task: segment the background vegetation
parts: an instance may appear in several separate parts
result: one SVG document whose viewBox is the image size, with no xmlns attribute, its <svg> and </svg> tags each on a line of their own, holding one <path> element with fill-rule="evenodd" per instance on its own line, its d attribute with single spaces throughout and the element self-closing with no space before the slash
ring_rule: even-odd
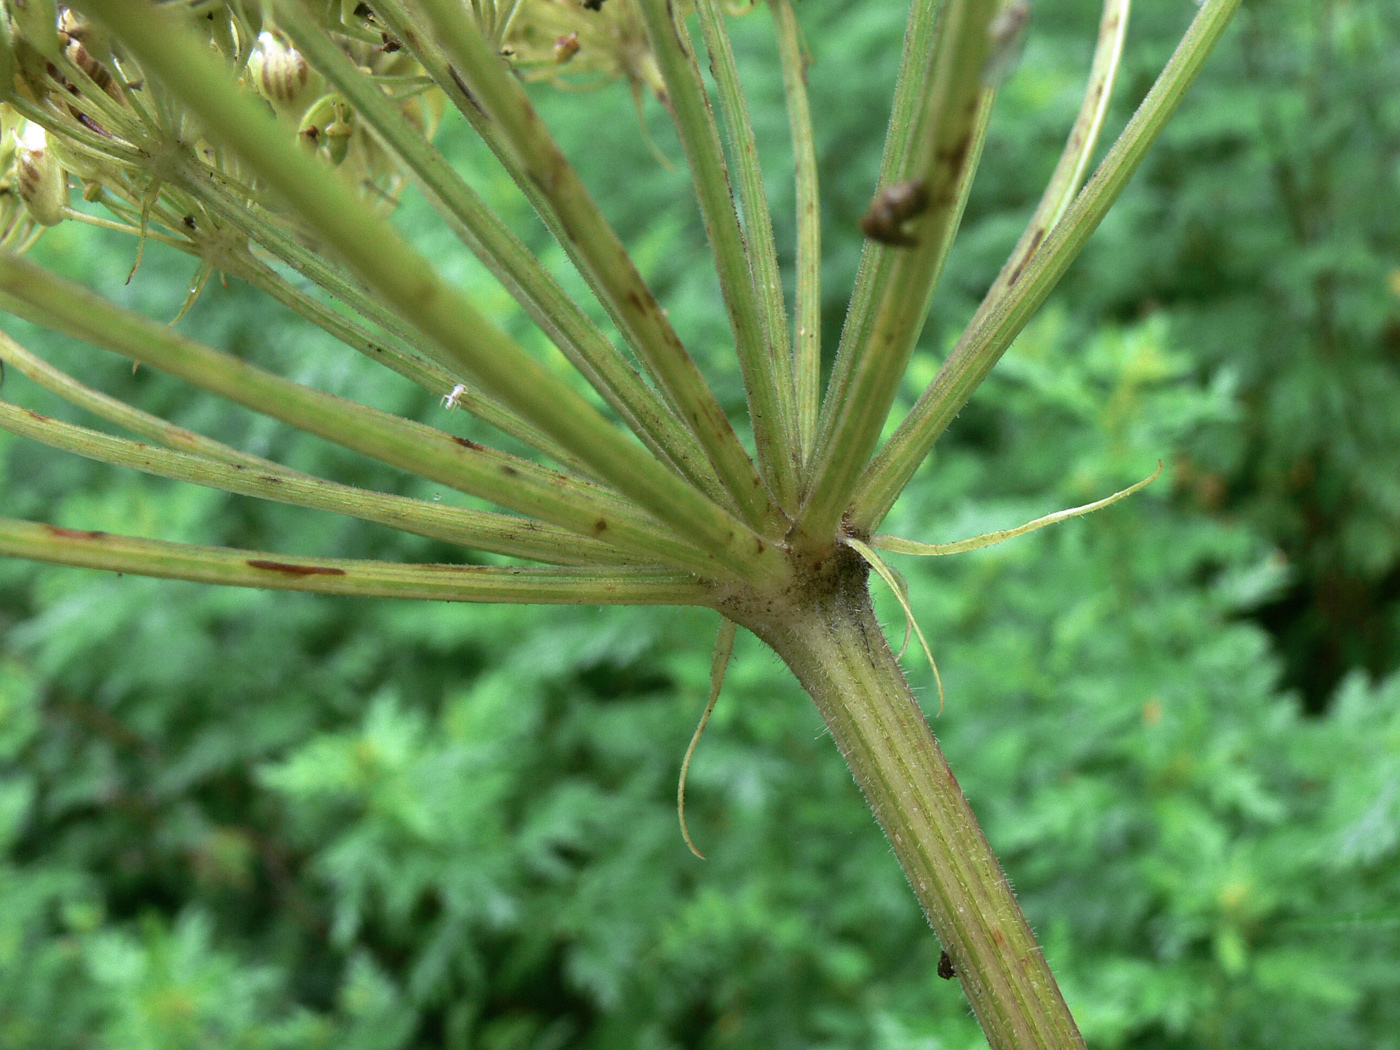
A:
<svg viewBox="0 0 1400 1050">
<path fill-rule="evenodd" d="M 0 585 L 0 1046 L 22 1050 L 526 1048 L 962 1048 L 981 1040 L 955 985 L 936 980 L 937 946 L 818 718 L 774 657 L 742 638 L 718 709 L 692 769 L 688 812 L 707 864 L 690 857 L 675 830 L 674 774 L 706 692 L 713 613 L 376 603 L 125 578 L 3 561 Z M 1400 470 L 1400 10 L 1384 0 L 1256 0 L 1247 6 L 1179 117 L 1054 299 L 953 427 L 895 513 L 889 530 L 928 540 L 953 539 L 1100 496 L 1167 460 L 1169 478 L 1106 513 L 960 558 L 902 564 L 950 697 L 936 730 L 1017 886 L 1091 1047 L 1400 1048 Z M 434 542 L 124 474 L 0 435 L 0 487 L 8 514 L 80 527 L 305 553 L 427 560 L 457 556 Z M 638 255 L 682 335 L 737 407 L 743 396 L 674 142 L 654 101 L 644 114 L 669 171 L 652 156 L 624 89 L 548 98 L 549 117 Z M 912 401 L 1014 240 L 1072 118 L 1092 42 L 1095 4 L 1040 5 L 1020 68 L 1002 91 L 974 197 L 906 395 Z M 897 58 L 902 6 L 803 0 L 822 150 L 829 347 L 852 279 Z M 424 393 L 333 348 L 244 288 L 212 284 L 181 326 L 316 385 L 419 418 L 441 411 Z M 418 482 L 196 397 L 163 376 L 84 358 L 91 380 L 187 425 L 301 468 L 396 492 Z M 47 261 L 155 317 L 175 316 L 195 263 L 148 248 L 140 273 L 123 286 L 135 246 L 63 224 L 40 245 Z M 760 11 L 737 24 L 779 222 L 792 213 L 778 72 Z M 1120 124 L 1192 14 L 1185 0 L 1135 11 Z M 528 230 L 526 210 L 453 127 L 442 140 Z M 2 393 L 42 411 L 64 412 L 14 375 Z M 401 216 L 455 260 L 443 234 L 409 201 Z M 6 318 L 21 340 L 62 347 Z M 504 295 L 483 286 L 486 305 L 508 315 Z"/>
</svg>

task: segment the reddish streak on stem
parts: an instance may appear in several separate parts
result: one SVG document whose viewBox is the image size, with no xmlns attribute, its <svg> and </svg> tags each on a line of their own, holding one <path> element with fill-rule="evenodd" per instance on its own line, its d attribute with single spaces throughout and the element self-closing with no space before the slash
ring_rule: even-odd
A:
<svg viewBox="0 0 1400 1050">
<path fill-rule="evenodd" d="M 255 568 L 284 573 L 290 575 L 347 575 L 344 569 L 333 567 L 301 565 L 261 559 L 251 559 L 246 563 Z"/>
<path fill-rule="evenodd" d="M 59 537 L 67 539 L 85 540 L 96 539 L 104 536 L 105 532 L 92 530 L 75 530 L 53 525 L 43 526 L 51 533 Z"/>
</svg>

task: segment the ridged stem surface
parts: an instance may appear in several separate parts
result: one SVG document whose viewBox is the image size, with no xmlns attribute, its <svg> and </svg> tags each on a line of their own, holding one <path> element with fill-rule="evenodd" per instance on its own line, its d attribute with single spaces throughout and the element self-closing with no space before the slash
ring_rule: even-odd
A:
<svg viewBox="0 0 1400 1050">
<path fill-rule="evenodd" d="M 759 634 L 785 660 L 814 701 L 898 857 L 928 919 L 944 945 L 992 1050 L 1083 1048 L 1084 1043 L 1003 872 L 882 633 L 870 605 L 863 572 L 852 569 L 841 574 L 836 585 L 793 607 L 784 602 L 745 611 L 725 610 Z"/>
</svg>

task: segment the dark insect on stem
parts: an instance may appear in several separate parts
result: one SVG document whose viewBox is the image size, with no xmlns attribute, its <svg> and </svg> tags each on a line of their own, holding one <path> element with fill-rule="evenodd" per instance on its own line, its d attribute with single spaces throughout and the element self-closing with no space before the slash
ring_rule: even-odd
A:
<svg viewBox="0 0 1400 1050">
<path fill-rule="evenodd" d="M 562 64 L 570 60 L 581 49 L 577 31 L 560 36 L 556 39 L 553 50 L 554 60 L 557 64 Z"/>
<path fill-rule="evenodd" d="M 859 224 L 862 233 L 870 239 L 892 246 L 910 247 L 917 244 L 917 239 L 904 228 L 906 223 L 926 210 L 929 204 L 929 195 L 924 180 L 910 180 L 887 187 L 875 196 Z"/>
<path fill-rule="evenodd" d="M 955 975 L 956 971 L 953 962 L 945 949 L 940 955 L 937 966 L 937 975 L 944 980 L 951 980 Z"/>
<path fill-rule="evenodd" d="M 586 10 L 593 11 L 600 11 L 605 0 L 583 0 L 582 5 Z"/>
</svg>

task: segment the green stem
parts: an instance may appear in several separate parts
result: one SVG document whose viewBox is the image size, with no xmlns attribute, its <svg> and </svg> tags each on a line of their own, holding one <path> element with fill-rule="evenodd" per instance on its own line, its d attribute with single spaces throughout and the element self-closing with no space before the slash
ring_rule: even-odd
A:
<svg viewBox="0 0 1400 1050">
<path fill-rule="evenodd" d="M 182 336 L 171 329 L 116 307 L 92 292 L 54 276 L 24 260 L 0 252 L 0 304 L 20 316 L 169 373 L 234 402 L 423 477 L 588 536 L 607 535 L 611 544 L 713 576 L 718 568 L 713 559 L 702 554 L 608 490 L 449 435 L 435 429 L 292 382 Z"/>
<path fill-rule="evenodd" d="M 132 433 L 170 449 L 226 464 L 239 465 L 255 470 L 280 471 L 290 476 L 311 477 L 263 458 L 234 448 L 145 412 L 87 386 L 26 349 L 6 334 L 0 331 L 0 361 L 66 401 L 113 423 Z"/>
<path fill-rule="evenodd" d="M 257 259 L 249 259 L 244 266 L 231 268 L 231 273 L 267 294 L 352 349 L 406 378 L 439 397 L 455 390 L 454 404 L 466 412 L 539 452 L 577 474 L 593 477 L 591 471 L 580 459 L 491 398 L 487 397 L 437 362 L 421 357 L 411 345 L 393 332 L 374 333 L 354 320 L 336 311 L 302 291 Z"/>
<path fill-rule="evenodd" d="M 173 204 L 180 206 L 182 196 L 191 195 L 183 207 L 186 213 L 197 205 L 226 226 L 236 229 L 343 304 L 379 327 L 377 334 L 349 316 L 338 313 L 290 283 L 250 251 L 230 251 L 227 230 L 210 236 L 187 229 L 176 217 L 166 216 L 166 224 L 181 235 L 170 243 L 261 290 L 356 351 L 440 396 L 454 389 L 464 377 L 460 368 L 449 368 L 419 352 L 432 349 L 420 335 L 333 264 L 287 234 L 285 217 L 269 216 L 258 205 L 232 194 L 223 179 L 210 179 L 214 169 L 201 169 L 188 159 L 172 167 L 172 181 L 164 186 L 165 195 L 174 195 Z M 580 459 L 492 397 L 471 386 L 456 399 L 459 408 L 579 473 L 594 476 Z M 109 187 L 103 202 L 114 211 L 123 211 L 132 204 L 114 198 Z M 151 210 L 153 216 L 166 210 L 159 200 Z"/>
<path fill-rule="evenodd" d="M 798 445 L 804 465 L 815 441 L 820 402 L 821 336 L 821 220 L 817 162 L 812 120 L 806 86 L 807 56 L 790 0 L 770 0 L 768 7 L 774 18 L 793 144 L 795 171 L 797 223 L 795 320 L 793 339 L 793 371 L 796 388 L 796 421 Z"/>
<path fill-rule="evenodd" d="M 1130 0 L 1104 0 L 1098 38 L 1084 97 L 1060 158 L 1027 227 L 997 281 L 984 299 L 984 304 L 998 300 L 1005 287 L 1005 279 L 1027 260 L 1051 229 L 1058 224 L 1072 203 L 1082 184 L 1106 117 L 1119 67 L 1129 22 Z"/>
<path fill-rule="evenodd" d="M 938 13 L 942 0 L 911 0 L 890 118 L 887 128 L 877 186 L 896 185 L 907 167 L 910 142 L 926 94 L 929 71 L 928 57 L 934 53 L 939 26 Z M 829 390 L 850 359 L 852 345 L 859 340 L 867 328 L 876 290 L 884 285 L 884 274 L 892 263 L 896 249 L 866 238 L 837 348 Z M 806 476 L 811 483 L 810 457 Z"/>
<path fill-rule="evenodd" d="M 1240 0 L 1206 0 L 1186 34 L 1134 116 L 1082 192 L 1027 264 L 1011 275 L 1005 294 L 992 304 L 981 323 L 966 330 L 935 377 L 890 440 L 863 472 L 848 516 L 854 530 L 872 531 L 887 513 L 936 440 L 957 415 L 1017 335 L 1044 302 L 1131 178 L 1223 33 Z"/>
<path fill-rule="evenodd" d="M 780 504 L 790 513 L 795 510 L 799 459 L 796 455 L 796 397 L 791 358 L 784 352 L 789 343 L 787 314 L 770 211 L 753 126 L 742 89 L 722 7 L 718 0 L 698 0 L 696 7 L 732 153 L 744 229 L 734 228 L 751 274 L 764 334 L 761 356 L 749 363 L 752 376 L 745 372 L 751 406 L 754 399 L 771 400 L 764 414 L 776 421 L 776 448 L 757 445 L 770 483 Z M 714 149 L 722 167 L 723 156 L 717 136 L 696 145 Z M 721 218 L 727 220 L 733 214 L 732 200 L 723 209 Z M 678 39 L 684 34 L 678 22 Z"/>
<path fill-rule="evenodd" d="M 745 522 L 759 529 L 779 517 L 768 492 L 723 411 L 621 243 L 529 101 L 521 84 L 453 0 L 415 0 L 432 29 L 432 46 L 447 58 L 448 85 L 460 81 L 460 88 L 448 95 L 479 111 L 492 127 L 491 140 L 512 155 L 511 171 L 538 191 L 532 198 L 555 220 L 550 227 L 672 405 L 705 449 L 718 476 L 738 504 Z M 405 24 L 405 44 L 431 68 L 432 52 L 425 41 Z M 735 531 L 728 523 L 723 528 L 750 544 L 748 530 Z"/>
<path fill-rule="evenodd" d="M 226 462 L 131 441 L 70 424 L 0 401 L 0 429 L 95 460 L 237 494 L 350 516 L 468 548 L 556 564 L 615 564 L 628 562 L 627 556 L 598 541 L 529 519 L 451 506 L 435 502 L 379 493 L 285 470 L 276 465 L 260 466 Z"/>
<path fill-rule="evenodd" d="M 460 289 L 448 284 L 387 220 L 362 201 L 355 188 L 299 146 L 259 100 L 238 88 L 231 76 L 183 24 L 159 9 L 112 0 L 86 0 L 83 6 L 109 27 L 137 59 L 198 117 L 210 137 L 223 142 L 253 170 L 378 294 L 428 337 L 448 365 L 460 367 L 514 411 L 584 459 L 600 477 L 713 557 L 715 563 L 738 575 L 774 580 L 785 577 L 787 566 L 780 552 L 651 456 L 609 422 L 580 395 L 527 354 L 472 306 Z"/>
<path fill-rule="evenodd" d="M 983 88 L 984 68 L 990 51 L 989 26 L 995 12 L 995 0 L 949 0 L 940 16 L 940 27 L 927 81 L 927 97 L 898 186 L 920 183 L 928 205 L 908 223 L 908 235 L 916 243 L 896 249 L 896 256 L 881 272 L 873 295 L 874 307 L 863 329 L 845 347 L 834 368 L 810 470 L 811 485 L 800 516 L 804 531 L 817 538 L 831 537 L 845 510 L 860 474 L 875 449 L 927 314 L 930 300 L 958 224 L 980 150 L 993 93 Z M 887 185 L 881 192 L 896 192 Z"/>
<path fill-rule="evenodd" d="M 605 604 L 707 605 L 710 590 L 691 576 L 654 569 L 402 564 L 378 561 L 315 558 L 169 542 L 0 518 L 0 555 L 92 569 L 224 585 L 359 596 L 453 601 L 600 605 Z"/>
<path fill-rule="evenodd" d="M 404 162 L 435 209 L 600 395 L 650 448 L 714 498 L 722 492 L 702 450 L 689 431 L 634 370 L 534 256 L 383 93 L 373 79 L 361 72 L 305 11 L 304 0 L 279 0 L 278 8 L 287 13 L 281 25 L 308 60 L 335 85 L 375 134 Z"/>
<path fill-rule="evenodd" d="M 1129 0 L 1105 0 L 1097 48 L 1080 111 L 1070 133 L 1059 161 L 1025 230 L 993 285 L 984 298 L 967 329 L 971 331 L 980 328 L 990 313 L 1003 299 L 1010 286 L 1016 282 L 1030 259 L 1042 246 L 1047 235 L 1061 220 L 1074 199 L 1096 144 L 1106 113 L 1126 34 Z"/>
<path fill-rule="evenodd" d="M 721 611 L 753 630 L 782 657 L 811 696 L 889 840 L 928 919 L 945 947 L 992 1050 L 1066 1050 L 1085 1046 L 1007 880 L 887 644 L 869 602 L 863 566 L 847 563 L 834 585 L 795 607 L 756 610 L 721 606 Z"/>
<path fill-rule="evenodd" d="M 783 399 L 778 395 L 762 313 L 748 256 L 749 246 L 741 229 L 723 148 L 692 45 L 669 0 L 638 0 L 637 5 L 646 23 L 651 47 L 666 86 L 665 99 L 685 152 L 703 224 L 714 253 L 716 269 L 745 386 L 760 471 L 781 505 L 792 507 L 795 502 L 795 486 L 787 449 Z"/>
</svg>

